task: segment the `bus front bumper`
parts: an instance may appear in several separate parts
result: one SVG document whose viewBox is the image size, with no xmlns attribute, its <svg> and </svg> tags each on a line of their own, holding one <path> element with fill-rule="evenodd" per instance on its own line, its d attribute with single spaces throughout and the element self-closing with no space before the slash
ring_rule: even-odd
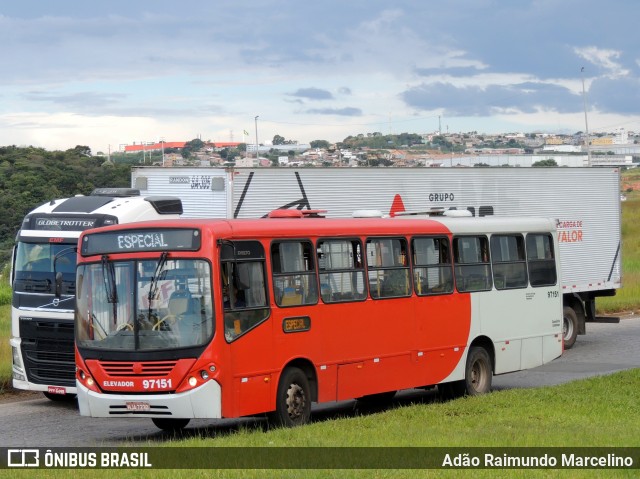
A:
<svg viewBox="0 0 640 479">
<path fill-rule="evenodd" d="M 211 380 L 197 388 L 183 393 L 171 394 L 109 394 L 97 393 L 88 389 L 77 380 L 77 395 L 79 408 L 81 416 L 100 417 L 137 417 L 160 418 L 221 418 L 221 387 L 216 381 Z"/>
</svg>

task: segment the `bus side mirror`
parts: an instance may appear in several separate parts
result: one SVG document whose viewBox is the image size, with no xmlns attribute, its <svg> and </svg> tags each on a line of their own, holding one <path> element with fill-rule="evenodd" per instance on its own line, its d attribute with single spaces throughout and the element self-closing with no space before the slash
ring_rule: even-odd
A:
<svg viewBox="0 0 640 479">
<path fill-rule="evenodd" d="M 62 272 L 57 272 L 55 276 L 55 297 L 59 297 L 61 296 L 62 284 L 63 276 Z"/>
</svg>

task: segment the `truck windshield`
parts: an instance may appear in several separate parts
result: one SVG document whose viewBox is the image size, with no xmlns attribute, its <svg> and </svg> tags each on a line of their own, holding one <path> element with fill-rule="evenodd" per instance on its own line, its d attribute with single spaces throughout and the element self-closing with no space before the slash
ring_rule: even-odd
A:
<svg viewBox="0 0 640 479">
<path fill-rule="evenodd" d="M 76 339 L 79 346 L 94 349 L 129 350 L 158 350 L 198 346 L 206 343 L 212 336 L 214 327 L 211 288 L 210 264 L 204 260 L 176 259 L 164 255 L 159 259 L 136 261 L 116 261 L 105 267 L 106 256 L 100 263 L 81 265 L 77 272 L 76 315 Z"/>
<path fill-rule="evenodd" d="M 18 242 L 16 250 L 14 269 L 14 291 L 19 292 L 54 293 L 55 283 L 55 273 L 59 272 L 63 274 L 62 294 L 73 295 L 75 290 L 74 286 L 75 280 L 76 256 L 74 249 L 75 244 L 51 243 L 40 243 Z"/>
</svg>

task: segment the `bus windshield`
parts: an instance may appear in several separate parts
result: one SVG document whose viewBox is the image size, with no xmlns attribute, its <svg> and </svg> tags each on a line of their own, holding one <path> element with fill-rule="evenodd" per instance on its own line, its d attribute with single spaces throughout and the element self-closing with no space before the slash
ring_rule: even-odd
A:
<svg viewBox="0 0 640 479">
<path fill-rule="evenodd" d="M 214 328 L 212 301 L 210 264 L 203 260 L 169 258 L 164 254 L 158 259 L 109 262 L 105 255 L 102 262 L 82 265 L 77 270 L 76 315 L 76 340 L 79 346 L 88 348 L 132 351 L 141 350 L 158 350 L 198 346 L 210 341 Z"/>
</svg>

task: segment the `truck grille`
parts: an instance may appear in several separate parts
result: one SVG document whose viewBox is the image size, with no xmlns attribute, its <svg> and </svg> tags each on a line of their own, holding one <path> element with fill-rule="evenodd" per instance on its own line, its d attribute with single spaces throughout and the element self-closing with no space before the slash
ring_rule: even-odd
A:
<svg viewBox="0 0 640 479">
<path fill-rule="evenodd" d="M 21 341 L 21 349 L 26 369 L 27 379 L 34 384 L 39 384 L 75 387 L 74 329 L 74 325 L 72 321 L 37 318 L 20 318 L 19 324 Z"/>
</svg>

